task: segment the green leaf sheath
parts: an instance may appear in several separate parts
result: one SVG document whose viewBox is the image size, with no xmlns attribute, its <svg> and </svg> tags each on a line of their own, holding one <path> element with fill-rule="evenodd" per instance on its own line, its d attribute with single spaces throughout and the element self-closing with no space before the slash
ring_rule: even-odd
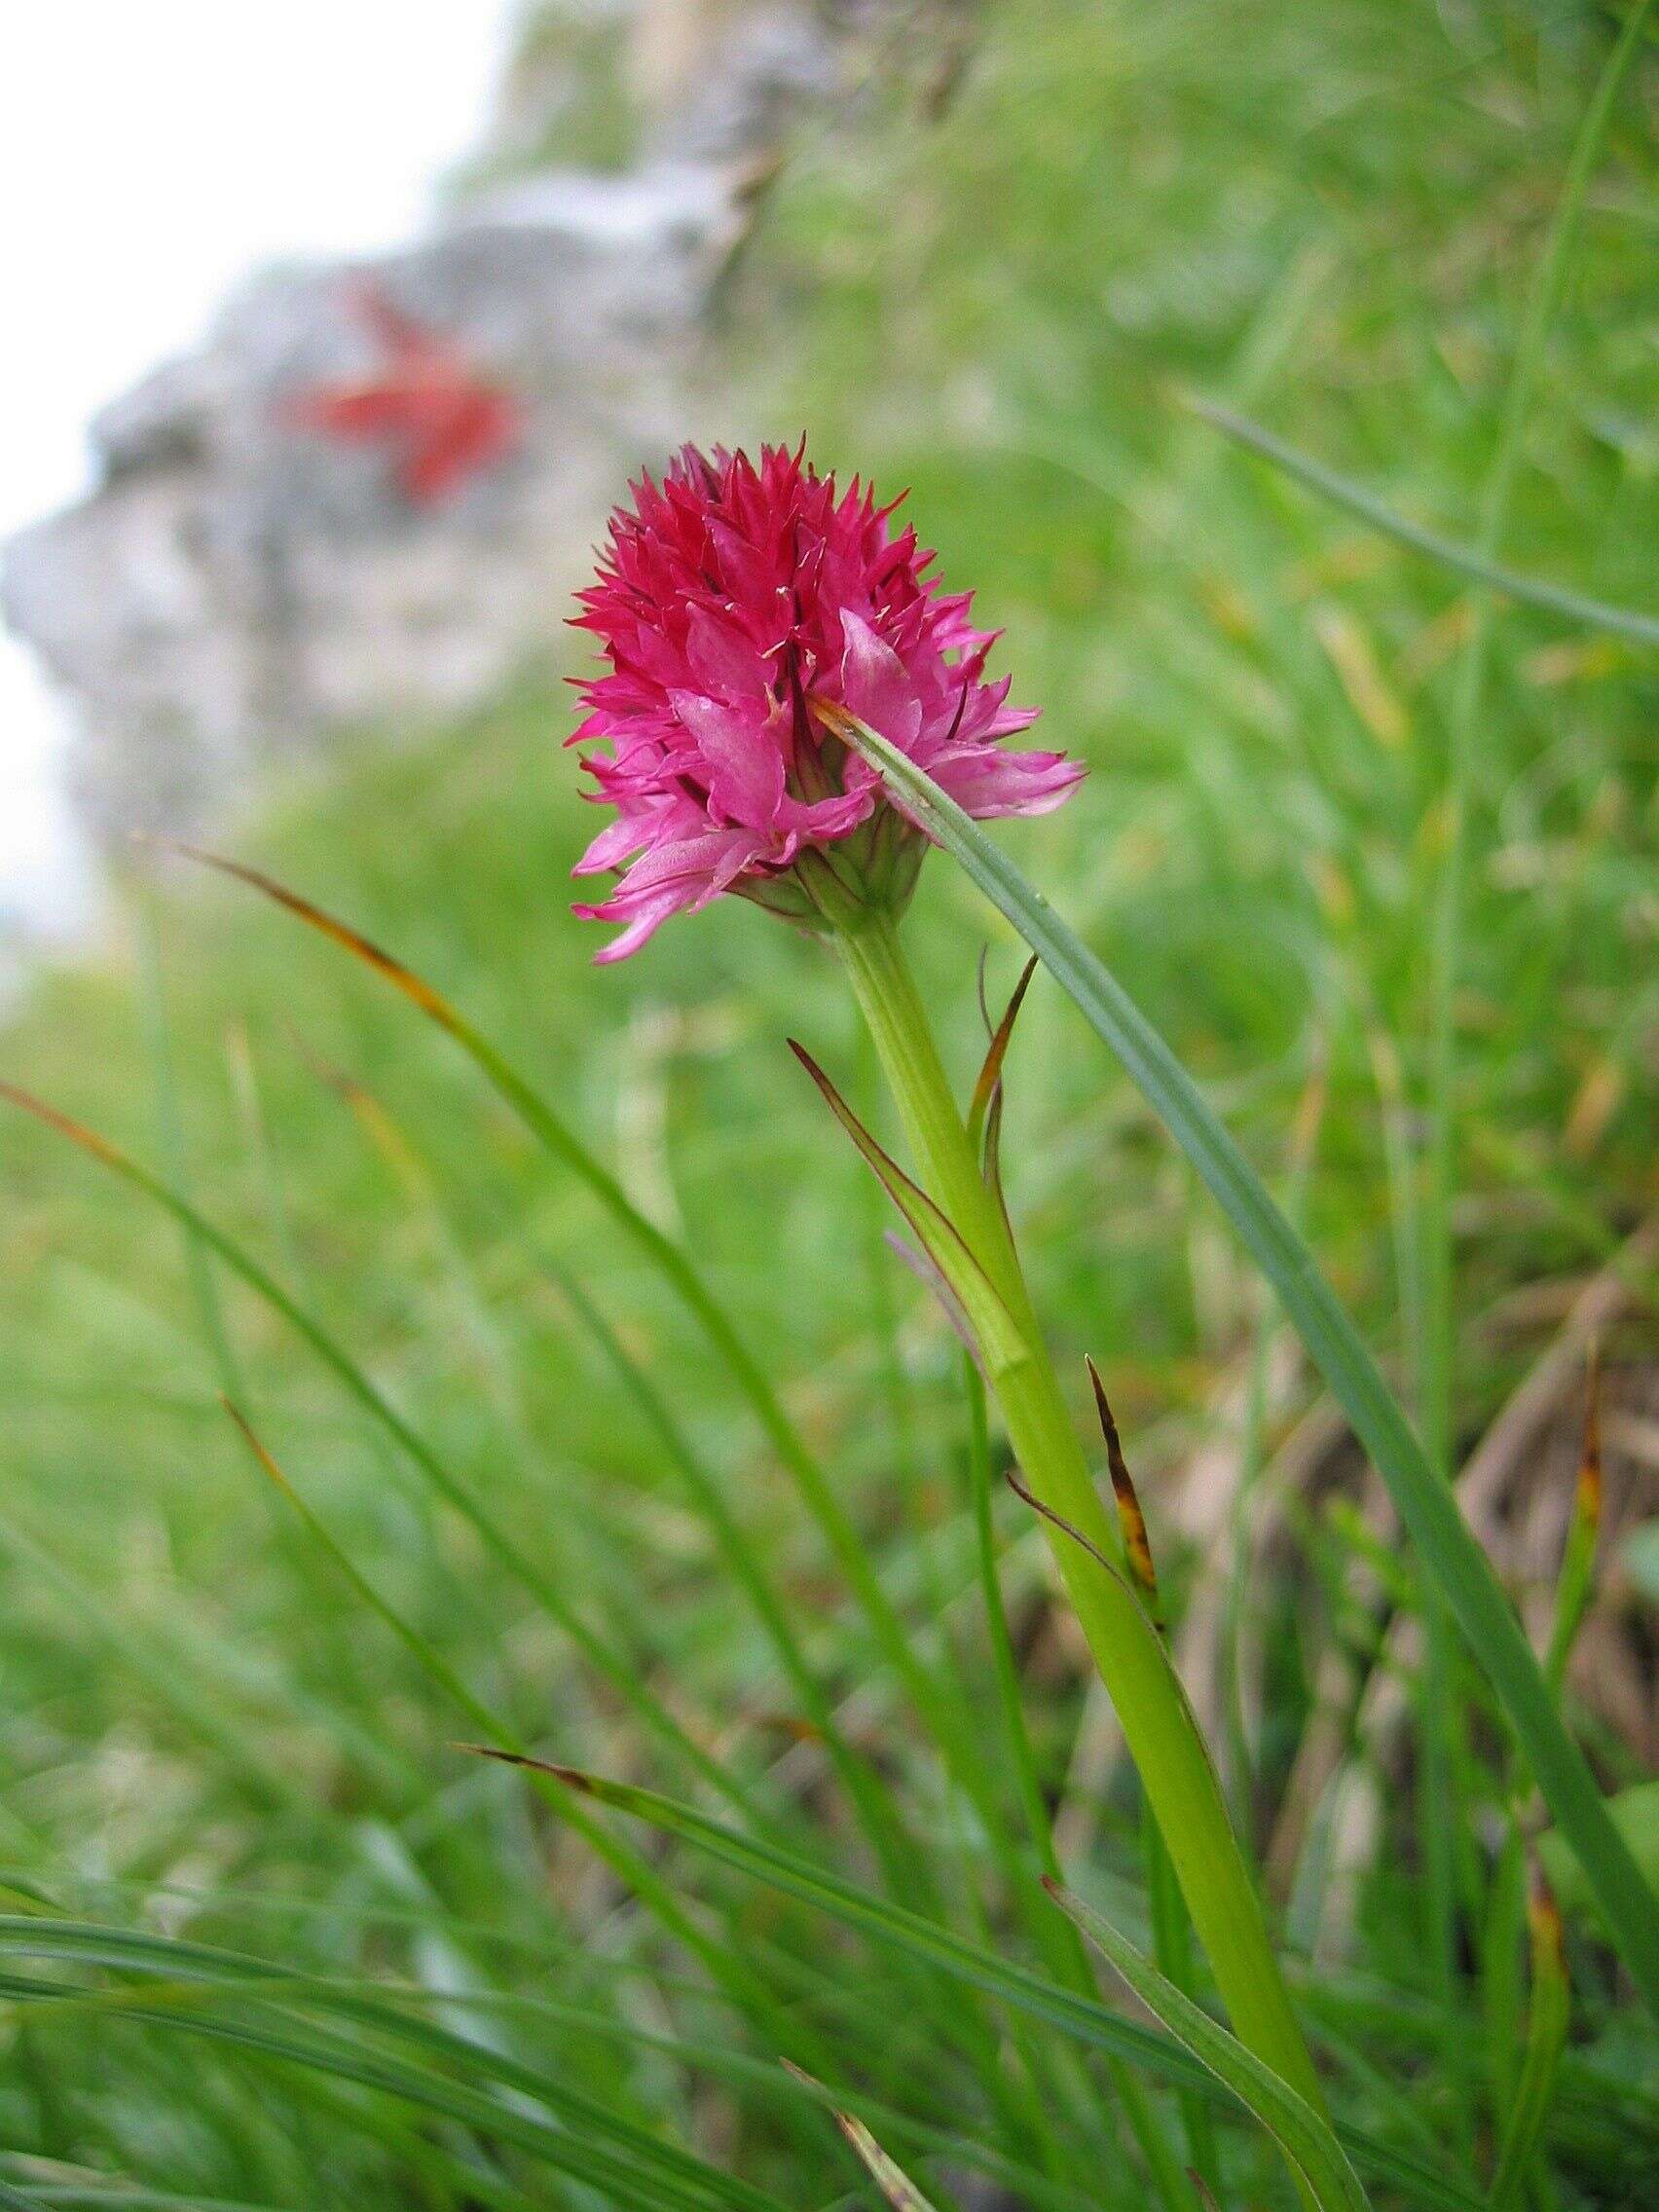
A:
<svg viewBox="0 0 1659 2212">
<path fill-rule="evenodd" d="M 973 1254 L 1021 1334 L 1024 1357 L 988 1367 L 1014 1454 L 1036 1498 L 1080 1532 L 1086 1544 L 1045 1522 L 1053 1556 L 1120 1718 L 1199 1934 L 1239 2036 L 1318 2108 L 1321 2091 L 1274 1959 L 1254 1887 L 1232 1828 L 1220 1783 L 1162 1642 L 1125 1577 L 1109 1564 L 1121 1557 L 1120 1535 L 1100 1500 L 1046 1348 L 1002 1209 L 982 1180 L 890 916 L 866 912 L 845 915 L 837 940 L 917 1163 L 934 1198 Z"/>
</svg>

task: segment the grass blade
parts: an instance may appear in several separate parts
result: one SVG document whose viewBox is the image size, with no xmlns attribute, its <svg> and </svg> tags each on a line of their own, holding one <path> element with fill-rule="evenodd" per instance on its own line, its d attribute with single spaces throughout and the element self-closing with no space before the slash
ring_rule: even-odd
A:
<svg viewBox="0 0 1659 2212">
<path fill-rule="evenodd" d="M 672 1410 L 584 1289 L 567 1270 L 544 1258 L 544 1264 L 615 1372 L 623 1387 L 677 1467 L 692 1503 L 709 1528 L 728 1574 L 747 1597 L 787 1679 L 797 1696 L 859 1814 L 892 1882 L 921 1886 L 928 1895 L 931 1875 L 878 1776 L 847 1740 L 836 1719 L 830 1697 L 809 1661 L 758 1546 L 750 1540 L 722 1485 L 701 1459 Z"/>
<path fill-rule="evenodd" d="M 766 1841 L 752 1838 L 658 1793 L 596 1775 L 478 1745 L 461 1748 L 554 1777 L 571 1788 L 690 1844 L 715 1860 L 772 1889 L 795 1898 L 887 1947 L 922 1960 L 944 1973 L 1011 2005 L 1099 2050 L 1126 2060 L 1173 2085 L 1201 2088 L 1237 2106 L 1233 2090 L 1171 2036 L 1120 2016 L 1094 1998 L 1070 1991 Z M 1461 2183 L 1384 2143 L 1364 2129 L 1339 2123 L 1336 2134 L 1365 2168 L 1402 2191 L 1414 2207 L 1443 2206 L 1450 2212 L 1475 2212 L 1481 2201 Z"/>
<path fill-rule="evenodd" d="M 704 2160 L 559 2076 L 526 2066 L 490 2044 L 472 2040 L 387 2002 L 373 1984 L 293 1974 L 263 1960 L 214 1946 L 80 1922 L 0 1921 L 0 1947 L 16 1955 L 76 1961 L 145 1978 L 99 1991 L 69 1983 L 36 1983 L 32 1999 L 52 2010 L 105 2010 L 265 2048 L 505 2136 L 516 2122 L 520 2144 L 575 2173 L 642 2188 L 646 2176 L 662 2195 L 629 2194 L 629 2202 L 708 2206 L 727 2212 L 782 2212 L 774 2197 L 750 2184 L 720 2174 Z M 236 2019 L 210 2017 L 201 2007 L 231 2000 L 242 2007 Z M 327 2014 L 329 2027 L 286 2008 L 297 2005 Z"/>
<path fill-rule="evenodd" d="M 1427 943 L 1426 1130 L 1422 1150 L 1425 1177 L 1419 1232 L 1421 1337 L 1419 1349 L 1418 1413 L 1427 1465 L 1449 1490 L 1456 1477 L 1456 1370 L 1459 1346 L 1454 1217 L 1461 1123 L 1458 1089 L 1463 1055 L 1457 1006 L 1478 763 L 1484 749 L 1485 704 L 1492 625 L 1489 599 L 1477 591 L 1449 711 L 1444 775 L 1436 802 L 1443 826 Z M 1480 502 L 1477 542 L 1481 556 L 1495 560 L 1501 548 L 1550 334 L 1563 299 L 1584 202 L 1624 79 L 1645 36 L 1653 0 L 1637 0 L 1602 71 L 1578 130 L 1536 270 L 1529 288 Z M 1447 1592 L 1433 1588 L 1424 1594 L 1426 1656 L 1419 1794 L 1431 1953 L 1450 2038 L 1454 2025 L 1457 1959 L 1456 1835 L 1466 1822 L 1460 1790 L 1462 1718 L 1454 1701 Z M 1625 1951 L 1651 2006 L 1659 2011 L 1659 1916 L 1648 1898 L 1644 1914 L 1647 1955 L 1641 1966 Z"/>
<path fill-rule="evenodd" d="M 526 1555 L 420 1433 L 402 1416 L 333 1335 L 243 1247 L 161 1178 L 95 1132 L 12 1084 L 0 1081 L 0 1098 L 47 1124 L 172 1215 L 257 1296 L 289 1323 L 364 1409 L 382 1424 L 437 1493 L 469 1523 L 493 1557 L 544 1606 L 594 1668 L 612 1683 L 658 1738 L 690 1765 L 718 1794 L 746 1812 L 752 1810 L 745 1792 L 724 1768 L 696 1743 L 640 1678 L 639 1670 L 585 1624 L 556 1585 Z"/>
<path fill-rule="evenodd" d="M 1011 1314 L 958 1230 L 932 1198 L 902 1170 L 858 1119 L 823 1069 L 797 1042 L 791 1038 L 789 1047 L 811 1078 L 836 1119 L 899 1210 L 966 1316 L 991 1376 L 999 1376 L 1030 1356 Z"/>
<path fill-rule="evenodd" d="M 1537 1884 L 1529 1906 L 1532 1967 L 1531 1996 L 1526 2047 L 1519 2082 L 1506 2123 L 1490 2200 L 1490 2212 L 1509 2212 L 1517 2202 L 1544 2128 L 1567 2038 L 1570 1999 L 1559 1911 L 1546 1886 Z"/>
<path fill-rule="evenodd" d="M 952 1735 L 933 1686 L 910 1647 L 903 1620 L 891 1603 L 830 1481 L 790 1418 L 770 1382 L 688 1257 L 629 1199 L 621 1185 L 500 1051 L 445 997 L 409 967 L 344 922 L 257 868 L 186 846 L 168 848 L 260 893 L 362 961 L 451 1037 L 540 1145 L 573 1173 L 659 1272 L 704 1332 L 737 1383 L 826 1540 L 892 1670 L 942 1741 Z"/>
<path fill-rule="evenodd" d="M 1366 2194 L 1329 2125 L 1301 2095 L 1185 1995 L 1092 1908 L 1058 1884 L 1048 1883 L 1051 1896 L 1135 1994 L 1199 2061 L 1215 2074 L 1273 2138 L 1322 2212 L 1369 2212 Z"/>
<path fill-rule="evenodd" d="M 1550 1808 L 1602 1903 L 1616 1945 L 1650 2007 L 1659 2014 L 1659 1914 L 1655 1899 L 1613 1825 L 1588 1763 L 1565 1727 L 1539 1667 L 1491 1567 L 1363 1344 L 1306 1246 L 1173 1053 L 1115 978 L 980 829 L 907 757 L 866 727 L 837 716 L 836 726 L 881 772 L 914 817 L 958 862 L 1041 958 L 1122 1064 L 1207 1185 L 1272 1285 L 1387 1488 L 1424 1564 L 1502 1702 Z"/>
<path fill-rule="evenodd" d="M 875 2181 L 895 2212 L 936 2212 L 936 2208 L 881 2148 L 868 2128 L 856 2117 L 831 2105 L 832 2118 L 852 2148 Z M 823 2092 L 823 2085 L 799 2068 L 784 2060 L 787 2071 L 807 2087 Z"/>
<path fill-rule="evenodd" d="M 378 1616 L 470 1723 L 498 1738 L 516 1742 L 515 1730 L 474 1695 L 428 1640 L 391 1606 L 363 1575 L 288 1479 L 240 1411 L 227 1399 L 224 1408 L 261 1469 L 294 1509 L 307 1530 L 361 1602 Z M 641 1854 L 623 1845 L 582 1812 L 571 1823 L 672 1936 L 702 1960 L 734 2004 L 765 2022 L 772 2014 L 771 2001 L 764 1986 L 695 1924 L 657 1870 Z M 569 1792 L 563 1792 L 562 1818 L 572 1820 Z"/>
<path fill-rule="evenodd" d="M 1503 567 L 1476 547 L 1464 546 L 1400 515 L 1361 485 L 1322 464 L 1255 422 L 1201 394 L 1183 394 L 1183 403 L 1209 424 L 1319 496 L 1402 545 L 1512 599 L 1648 645 L 1659 645 L 1659 616 L 1618 607 Z"/>
</svg>

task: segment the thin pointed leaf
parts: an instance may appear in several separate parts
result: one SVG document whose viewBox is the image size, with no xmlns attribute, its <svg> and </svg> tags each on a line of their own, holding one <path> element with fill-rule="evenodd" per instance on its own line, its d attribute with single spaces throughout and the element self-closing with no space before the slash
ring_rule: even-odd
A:
<svg viewBox="0 0 1659 2212">
<path fill-rule="evenodd" d="M 491 1041 L 429 982 L 357 930 L 257 868 L 182 844 L 167 848 L 261 894 L 368 965 L 452 1038 L 538 1143 L 571 1171 L 657 1269 L 724 1362 L 829 1544 L 889 1663 L 937 1730 L 940 1725 L 937 1699 L 836 1491 L 792 1420 L 763 1370 L 692 1263 L 675 1242 L 634 1205 L 618 1181 Z"/>
<path fill-rule="evenodd" d="M 1107 1451 L 1109 1472 L 1130 1569 L 1142 1601 L 1155 1623 L 1161 1625 L 1161 1609 L 1159 1586 L 1144 1515 L 1124 1454 L 1116 1422 L 1097 1368 L 1091 1356 L 1086 1355 L 1086 1365 L 1093 1389 L 1098 1418 Z"/>
<path fill-rule="evenodd" d="M 1001 1375 L 1029 1358 L 1029 1352 L 1010 1311 L 954 1226 L 934 1201 L 897 1164 L 856 1116 L 824 1070 L 798 1043 L 791 1039 L 791 1049 L 940 1272 L 968 1317 L 991 1374 Z"/>
<path fill-rule="evenodd" d="M 1536 1880 L 1529 1907 L 1532 1975 L 1526 2048 L 1515 2095 L 1507 2118 L 1490 2198 L 1489 2212 L 1510 2212 L 1520 2196 L 1544 2128 L 1567 2038 L 1570 2000 L 1560 1913 L 1553 1896 L 1541 1876 Z"/>
<path fill-rule="evenodd" d="M 0 1948 L 28 1957 L 73 1960 L 147 1977 L 135 1988 L 92 1990 L 67 1983 L 35 1984 L 28 1994 L 53 2011 L 114 2005 L 126 2017 L 271 2051 L 511 2139 L 579 2178 L 609 2179 L 648 2212 L 669 2204 L 717 2212 L 783 2212 L 776 2199 L 760 2189 L 719 2172 L 696 2155 L 631 2121 L 615 2106 L 577 2087 L 565 2075 L 540 2072 L 494 2046 L 389 2004 L 372 1984 L 295 1973 L 264 1960 L 208 1944 L 77 1922 L 44 1923 L 0 1918 Z M 177 2002 L 203 1996 L 238 2003 L 235 2018 L 217 2018 Z M 300 2005 L 329 2016 L 327 2028 L 290 2007 Z"/>
<path fill-rule="evenodd" d="M 1659 1888 L 1659 1777 L 1629 1786 L 1609 1799 L 1609 1811 L 1627 1846 L 1649 1881 Z M 1565 1910 L 1576 1912 L 1596 1908 L 1596 1895 L 1569 1841 L 1558 1827 L 1540 1834 L 1536 1846 L 1556 1898 Z"/>
<path fill-rule="evenodd" d="M 996 1202 L 1011 1243 L 1014 1241 L 1012 1223 L 1002 1178 L 1000 1154 L 1005 1099 L 1005 1088 L 999 1083 L 992 1091 L 985 1121 L 981 1161 L 982 1178 Z"/>
<path fill-rule="evenodd" d="M 420 1433 L 403 1417 L 334 1336 L 240 1243 L 163 1180 L 106 1139 L 18 1087 L 0 1080 L 0 1097 L 54 1129 L 177 1218 L 263 1302 L 288 1322 L 350 1393 L 389 1434 L 429 1484 L 472 1527 L 492 1556 L 544 1606 L 600 1674 L 612 1683 L 649 1728 L 723 1797 L 748 1811 L 746 1795 L 722 1766 L 695 1742 L 641 1679 L 639 1670 L 586 1624 L 552 1579 L 534 1564 Z"/>
<path fill-rule="evenodd" d="M 1559 1697 L 1572 1647 L 1594 1594 L 1597 1548 L 1603 1511 L 1603 1466 L 1600 1414 L 1600 1362 L 1593 1348 L 1588 1365 L 1584 1427 L 1572 1514 L 1557 1583 L 1554 1616 L 1544 1663 L 1546 1678 Z"/>
<path fill-rule="evenodd" d="M 1098 2002 L 1029 1972 L 767 1841 L 752 1838 L 660 1794 L 577 1769 L 480 1745 L 457 1748 L 552 1776 L 571 1788 L 692 1845 L 713 1859 L 774 1890 L 795 1898 L 887 1947 L 898 1949 L 1113 2056 L 1122 2057 L 1174 2085 L 1201 2088 L 1236 2107 L 1239 2099 L 1171 2036 L 1125 2019 Z M 1461 2181 L 1383 2143 L 1363 2129 L 1344 2124 L 1337 2133 L 1369 2170 L 1400 2191 L 1414 2207 L 1443 2206 L 1447 2212 L 1480 2212 L 1480 2201 Z"/>
<path fill-rule="evenodd" d="M 1002 1069 L 1016 1019 L 1038 963 L 1034 953 L 1027 961 L 1016 983 L 1001 1020 L 993 1034 L 973 1093 L 966 1124 L 971 1144 L 977 1145 L 993 1096 L 1000 1087 Z"/>
<path fill-rule="evenodd" d="M 1615 1827 L 1586 1759 L 1563 1723 L 1539 1665 L 1487 1559 L 1458 1511 L 1453 1492 L 1433 1471 L 1412 1428 L 1308 1249 L 1175 1056 L 1121 985 L 973 820 L 905 756 L 863 724 L 837 714 L 835 730 L 878 769 L 921 826 L 954 857 L 1043 960 L 1141 1090 L 1212 1192 L 1269 1281 L 1382 1476 L 1423 1562 L 1498 1694 L 1546 1800 L 1599 1898 L 1617 1948 L 1652 2009 L 1659 2013 L 1659 1903 Z"/>
<path fill-rule="evenodd" d="M 1659 645 L 1659 616 L 1619 607 L 1503 567 L 1474 547 L 1462 545 L 1400 515 L 1361 485 L 1325 466 L 1252 421 L 1200 394 L 1185 394 L 1184 403 L 1205 422 L 1312 491 L 1397 542 L 1515 600 L 1649 645 Z"/>
<path fill-rule="evenodd" d="M 1048 1881 L 1045 1885 L 1060 1906 L 1106 1958 L 1123 1980 L 1187 2048 L 1251 2111 L 1306 2183 L 1321 2212 L 1367 2212 L 1367 2196 L 1330 2126 L 1295 2089 L 1186 1996 L 1099 1914 L 1059 1884 Z"/>
<path fill-rule="evenodd" d="M 272 1480 L 359 1599 L 377 1614 L 421 1666 L 475 1726 L 496 1737 L 511 1736 L 509 1725 L 473 1694 L 434 1646 L 380 1595 L 291 1484 L 241 1412 L 228 1400 L 221 1401 L 264 1473 Z M 731 1970 L 721 1949 L 709 1940 L 685 1913 L 671 1889 L 643 1856 L 626 1847 L 618 1851 L 600 1825 L 583 1816 L 572 1824 L 667 1930 L 707 1962 L 736 2002 L 746 2003 L 763 2018 L 769 2009 L 763 1989 L 748 1975 Z"/>
<path fill-rule="evenodd" d="M 744 1591 L 789 1682 L 805 1707 L 808 1720 L 796 1723 L 825 1746 L 892 1880 L 925 1880 L 916 1850 L 888 1795 L 839 1727 L 830 1699 L 808 1659 L 759 1546 L 749 1537 L 720 1482 L 704 1463 L 673 1411 L 577 1279 L 568 1271 L 545 1257 L 543 1262 L 623 1384 L 625 1390 L 675 1464 L 736 1586 Z"/>
<path fill-rule="evenodd" d="M 185 843 L 162 840 L 161 847 L 256 890 L 368 965 L 447 1032 L 461 1039 L 466 1025 L 457 1010 L 433 987 L 401 961 L 350 925 L 284 885 L 261 869 Z"/>
<path fill-rule="evenodd" d="M 830 2108 L 834 2120 L 896 2212 L 936 2212 L 936 2208 L 884 2151 L 866 2126 L 858 2118 L 830 2103 Z M 785 2060 L 786 2070 L 802 2083 L 827 2095 L 823 2085 L 805 2071 Z"/>
<path fill-rule="evenodd" d="M 1010 1467 L 1004 1477 L 1016 1496 L 1042 1519 L 1055 1528 L 1082 1550 L 1116 1582 L 1125 1589 L 1131 1588 L 1119 1565 L 1113 1561 L 1075 1525 L 1037 1496 L 1023 1480 L 1017 1468 Z"/>
<path fill-rule="evenodd" d="M 487 1707 L 478 1701 L 433 1644 L 383 1599 L 291 1483 L 240 1408 L 227 1396 L 220 1401 L 259 1467 L 290 1506 L 310 1535 L 361 1602 L 374 1612 L 473 1722 L 494 1731 L 499 1725 Z"/>
</svg>

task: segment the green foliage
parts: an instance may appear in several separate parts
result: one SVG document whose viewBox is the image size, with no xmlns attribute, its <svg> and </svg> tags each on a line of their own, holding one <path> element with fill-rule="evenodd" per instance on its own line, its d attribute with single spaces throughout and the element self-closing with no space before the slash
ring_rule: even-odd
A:
<svg viewBox="0 0 1659 2212">
<path fill-rule="evenodd" d="M 148 1162 L 266 1272 L 350 1372 L 141 1193 L 124 1190 L 46 1128 L 0 1123 L 0 2174 L 8 2201 L 334 2206 L 824 2204 L 846 2186 L 818 2097 L 776 2060 L 798 2059 L 941 2211 L 1141 2204 L 1199 2072 L 1166 2038 L 1114 2013 L 1074 1978 L 1058 1914 L 1031 1915 L 1051 1816 L 1067 1878 L 1140 1946 L 1147 1930 L 1137 1803 L 1047 1594 L 1028 1513 L 976 1431 L 954 1338 L 872 1238 L 859 1168 L 786 1054 L 796 1033 L 837 1073 L 855 1066 L 854 1018 L 831 964 L 807 942 L 733 903 L 663 933 L 645 960 L 595 975 L 565 874 L 588 828 L 559 743 L 568 717 L 550 684 L 466 725 L 366 750 L 335 776 L 293 787 L 238 846 L 406 958 L 494 1041 L 610 1173 L 632 1207 L 696 1259 L 879 1575 L 913 1660 L 896 1665 L 730 1365 L 642 1241 L 458 1052 L 374 977 L 245 893 L 149 863 L 99 956 L 44 978 L 10 1021 L 0 1068 Z M 819 457 L 908 483 L 946 571 L 1008 627 L 1019 692 L 1092 777 L 1068 810 L 1005 836 L 1193 1071 L 1410 1401 L 1420 1322 L 1419 1115 L 1431 1102 L 1425 916 L 1443 855 L 1441 799 L 1466 583 L 1193 417 L 1175 394 L 1197 387 L 1394 514 L 1469 550 L 1496 442 L 1530 272 L 1617 27 L 1605 10 L 1341 0 L 1321 9 L 1186 1 L 986 9 L 983 45 L 942 114 L 862 101 L 801 141 L 727 293 L 719 401 L 687 433 L 789 434 L 805 424 Z M 1192 1691 L 1230 1717 L 1225 1779 L 1249 1839 L 1265 1852 L 1316 1730 L 1334 1731 L 1339 1758 L 1286 1869 L 1293 1975 L 1338 2131 L 1379 2208 L 1481 2202 L 1506 2144 L 1505 2189 L 1563 2211 L 1635 2202 L 1659 2144 L 1651 2041 L 1593 1920 L 1573 1916 L 1582 1875 L 1551 1838 L 1545 1858 L 1567 1899 L 1571 2017 L 1525 2007 L 1516 1954 L 1477 1962 L 1509 2001 L 1483 2019 L 1466 1953 L 1504 1914 L 1483 1909 L 1515 1777 L 1494 1707 L 1455 1668 L 1450 1994 L 1429 1946 L 1416 1817 L 1367 1685 L 1419 1595 L 1409 1552 L 1291 1496 L 1300 1418 L 1318 1419 L 1317 1381 L 1288 1361 L 1260 1289 L 1130 1087 L 1040 976 L 1009 1059 L 1003 1171 L 1030 1273 L 1082 1424 L 1085 1350 L 1100 1360 L 1150 1522 L 1176 1648 L 1220 1653 Z M 1456 1093 L 1456 1441 L 1504 1403 L 1538 1346 L 1514 1293 L 1605 1264 L 1655 1200 L 1651 648 L 1552 608 L 1494 602 L 1479 742 L 1470 758 Z M 1654 55 L 1648 46 L 1612 117 L 1539 371 L 1499 566 L 1619 609 L 1654 613 L 1651 343 Z M 982 938 L 1005 994 L 1019 948 L 951 866 L 926 869 L 906 938 L 966 1099 L 980 1053 L 973 968 Z M 487 1712 L 498 1739 L 733 1817 L 692 1753 L 716 1763 L 751 1809 L 734 1860 L 459 1756 Z M 1274 2157 L 1234 2107 L 1213 2106 L 1222 2205 L 1285 2201 Z M 1229 1505 L 1209 1550 L 1184 1556 L 1166 1478 L 1204 1454 L 1227 1468 Z M 1568 1696 L 1567 1716 L 1607 1785 L 1640 1785 L 1636 1761 Z M 301 1515 L 260 1472 L 219 1403 L 228 1392 L 304 1501 Z M 1346 1793 L 1370 1794 L 1376 1829 L 1356 1864 Z M 807 1869 L 794 1890 L 767 1887 L 759 1856 Z M 984 1614 L 994 1558 L 1007 1640 Z"/>
</svg>

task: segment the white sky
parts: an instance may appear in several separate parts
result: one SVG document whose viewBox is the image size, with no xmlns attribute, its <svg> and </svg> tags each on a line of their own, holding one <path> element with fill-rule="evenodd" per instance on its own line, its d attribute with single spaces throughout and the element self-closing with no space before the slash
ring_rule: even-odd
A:
<svg viewBox="0 0 1659 2212">
<path fill-rule="evenodd" d="M 259 259 L 291 252 L 343 251 L 393 242 L 420 223 L 433 181 L 476 141 L 505 47 L 511 0 L 32 0 L 10 11 L 0 81 L 0 253 L 7 338 L 0 351 L 0 535 L 74 497 L 87 480 L 84 425 L 94 409 L 162 357 L 192 343 L 225 290 Z M 64 926 L 80 904 L 73 845 L 55 786 L 62 719 L 25 650 L 0 634 L 0 916 L 21 912 L 41 926 Z"/>
</svg>

